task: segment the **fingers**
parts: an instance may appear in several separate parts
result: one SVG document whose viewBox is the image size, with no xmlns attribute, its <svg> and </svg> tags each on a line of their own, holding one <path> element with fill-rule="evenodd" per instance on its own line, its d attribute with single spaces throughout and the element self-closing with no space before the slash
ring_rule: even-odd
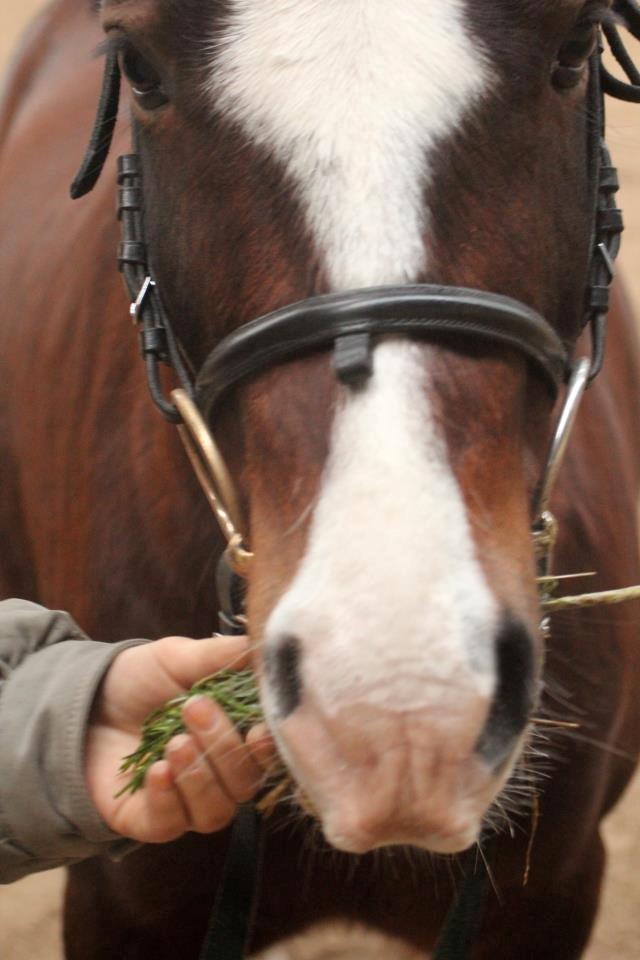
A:
<svg viewBox="0 0 640 960">
<path fill-rule="evenodd" d="M 139 798 L 144 807 L 137 815 L 130 818 L 134 825 L 132 830 L 122 832 L 143 843 L 164 843 L 179 838 L 189 829 L 188 816 L 173 779 L 169 763 L 161 760 L 150 768 L 145 779 L 145 789 Z M 134 797 L 132 801 L 139 799 Z"/>
<path fill-rule="evenodd" d="M 221 708 L 205 697 L 197 697 L 188 702 L 183 711 L 189 733 L 174 737 L 167 747 L 164 761 L 157 763 L 149 770 L 145 783 L 147 798 L 145 823 L 141 828 L 146 842 L 162 842 L 179 836 L 189 830 L 206 834 L 224 829 L 233 821 L 238 804 L 252 799 L 263 782 L 264 772 L 256 756 L 267 756 L 267 739 L 263 732 L 257 739 L 254 733 L 252 748 L 248 746 Z"/>
<path fill-rule="evenodd" d="M 182 710 L 187 733 L 172 739 L 165 752 L 165 760 L 153 765 L 147 774 L 143 796 L 132 797 L 126 807 L 127 818 L 134 827 L 125 834 L 146 843 L 167 842 L 189 831 L 206 834 L 224 829 L 232 822 L 238 805 L 253 798 L 264 781 L 265 773 L 272 763 L 274 748 L 266 726 L 261 725 L 252 730 L 246 742 L 221 707 L 205 696 L 191 698 Z M 127 672 L 137 680 L 126 705 L 132 716 L 150 703 L 154 706 L 169 695 L 188 688 L 203 677 L 225 669 L 242 669 L 250 663 L 250 652 L 247 638 L 211 638 L 199 641 L 176 637 L 169 637 L 143 647 L 130 649 L 121 655 L 123 661 L 127 654 L 140 660 L 139 669 Z M 131 700 L 137 698 L 136 711 L 131 710 Z M 126 723 L 119 717 L 121 729 L 125 729 Z"/>
<path fill-rule="evenodd" d="M 183 707 L 183 717 L 189 730 L 207 761 L 214 771 L 224 791 L 236 803 L 245 802 L 253 797 L 263 781 L 263 771 L 238 731 L 221 708 L 206 697 L 194 697 Z"/>
<path fill-rule="evenodd" d="M 170 744 L 166 755 L 176 787 L 185 810 L 189 824 L 188 829 L 201 833 L 212 833 L 223 829 L 230 824 L 234 817 L 237 805 L 223 789 L 212 766 L 201 752 L 195 740 L 191 736 L 184 735 L 175 738 Z"/>
<path fill-rule="evenodd" d="M 137 830 L 127 834 L 143 842 L 158 843 L 170 841 L 190 831 L 206 834 L 224 829 L 232 823 L 238 804 L 252 798 L 264 781 L 266 770 L 272 765 L 275 750 L 265 724 L 253 728 L 245 742 L 221 708 L 206 698 L 192 698 L 184 709 L 184 718 L 190 733 L 174 737 L 165 751 L 166 759 L 153 765 L 145 778 L 144 810 L 136 815 Z M 131 798 L 134 802 L 142 800 L 142 796 Z"/>
</svg>

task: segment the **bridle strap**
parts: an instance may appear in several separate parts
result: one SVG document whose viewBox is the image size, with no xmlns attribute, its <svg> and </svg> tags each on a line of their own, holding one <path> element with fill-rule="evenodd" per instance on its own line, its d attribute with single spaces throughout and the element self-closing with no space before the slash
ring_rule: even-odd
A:
<svg viewBox="0 0 640 960">
<path fill-rule="evenodd" d="M 131 299 L 131 319 L 139 327 L 141 355 L 145 364 L 148 386 L 153 402 L 165 419 L 176 425 L 182 422 L 176 407 L 163 395 L 159 369 L 163 363 L 173 368 L 182 387 L 191 398 L 193 394 L 193 380 L 154 281 L 144 230 L 142 173 L 137 144 L 137 128 L 133 122 L 134 152 L 118 158 L 118 201 L 117 212 L 122 235 L 118 250 L 118 264 Z M 121 74 L 116 51 L 109 50 L 106 56 L 102 87 L 92 134 L 82 165 L 70 188 L 71 199 L 78 199 L 91 192 L 99 179 L 111 147 L 119 110 Z"/>
<path fill-rule="evenodd" d="M 131 319 L 139 328 L 141 354 L 145 364 L 149 389 L 155 405 L 169 422 L 180 425 L 181 417 L 173 404 L 165 398 L 160 380 L 159 366 L 164 362 L 173 369 L 182 387 L 191 398 L 193 394 L 192 377 L 187 367 L 152 274 L 144 230 L 142 174 L 139 153 L 123 155 L 118 161 L 118 218 L 121 222 L 122 240 L 118 249 L 118 264 L 131 298 Z"/>
<path fill-rule="evenodd" d="M 486 903 L 490 880 L 487 870 L 475 863 L 470 863 L 470 872 L 466 874 L 447 916 L 433 956 L 433 960 L 468 960 L 474 942 L 480 930 Z M 481 838 L 479 844 L 484 843 Z"/>
<path fill-rule="evenodd" d="M 589 110 L 592 117 L 589 152 L 593 191 L 594 227 L 583 326 L 590 326 L 593 340 L 590 381 L 597 375 L 603 363 L 608 305 L 608 289 L 615 272 L 614 263 L 620 244 L 623 218 L 614 201 L 618 179 L 603 138 L 603 94 L 608 94 L 619 99 L 640 102 L 640 77 L 614 23 L 603 25 L 604 34 L 628 78 L 628 83 L 618 80 L 602 64 L 601 51 L 596 52 L 592 65 Z M 131 298 L 133 315 L 140 325 L 140 346 L 146 369 L 149 388 L 154 403 L 164 417 L 172 423 L 180 423 L 180 417 L 174 405 L 163 395 L 158 368 L 163 362 L 174 368 L 180 383 L 190 397 L 194 394 L 191 372 L 174 332 L 155 281 L 144 236 L 141 171 L 139 159 L 135 153 L 121 158 L 119 167 L 120 213 L 123 234 L 119 254 L 120 265 Z M 117 118 L 120 88 L 120 71 L 115 51 L 107 54 L 102 90 L 95 123 L 86 155 L 71 188 L 71 197 L 78 198 L 89 192 L 98 180 L 110 148 Z M 370 336 L 382 332 L 384 324 L 374 323 L 371 329 L 348 339 L 340 338 L 336 351 L 336 371 L 343 380 L 355 383 L 367 376 L 371 369 Z M 633 35 L 640 38 L 640 9 L 635 0 L 616 0 L 615 8 Z M 515 338 L 510 345 L 523 349 L 549 379 L 549 365 Z M 467 333 L 490 340 L 488 328 L 482 333 L 469 327 Z M 415 325 L 407 324 L 406 333 L 411 336 L 420 336 Z M 447 333 L 442 326 L 438 332 L 430 320 L 432 332 Z M 450 333 L 463 333 L 460 326 Z M 550 378 L 558 380 L 555 369 Z M 554 359 L 550 367 L 558 366 Z"/>
<path fill-rule="evenodd" d="M 248 323 L 223 340 L 206 361 L 197 380 L 197 399 L 206 419 L 219 399 L 232 387 L 272 366 L 337 344 L 335 362 L 340 378 L 351 384 L 352 372 L 365 377 L 370 367 L 363 358 L 371 349 L 373 337 L 400 335 L 416 339 L 448 337 L 455 346 L 464 348 L 472 339 L 517 349 L 524 354 L 544 377 L 554 394 L 567 375 L 568 351 L 553 329 L 539 313 L 510 298 L 473 289 L 425 285 L 379 287 L 310 298 Z"/>
<path fill-rule="evenodd" d="M 113 49 L 106 54 L 102 87 L 93 129 L 88 147 L 80 169 L 70 187 L 71 198 L 75 200 L 84 196 L 92 190 L 100 177 L 112 144 L 119 108 L 121 76 L 117 55 Z"/>
<path fill-rule="evenodd" d="M 635 65 L 621 37 L 616 23 L 608 21 L 603 24 L 603 30 L 613 55 L 627 77 L 627 82 L 618 79 L 602 64 L 602 85 L 604 93 L 613 97 L 627 102 L 640 103 L 640 72 Z M 640 39 L 640 5 L 634 0 L 615 0 L 614 9 L 623 18 L 625 26 L 636 39 Z"/>
<path fill-rule="evenodd" d="M 254 804 L 245 804 L 240 807 L 233 823 L 223 877 L 199 960 L 244 960 L 249 944 L 254 917 L 258 901 L 263 848 L 263 832 L 259 813 Z"/>
</svg>

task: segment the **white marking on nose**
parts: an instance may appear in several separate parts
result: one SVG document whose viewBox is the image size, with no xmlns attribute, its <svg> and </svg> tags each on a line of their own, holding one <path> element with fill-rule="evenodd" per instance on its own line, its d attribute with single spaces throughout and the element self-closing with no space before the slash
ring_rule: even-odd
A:
<svg viewBox="0 0 640 960">
<path fill-rule="evenodd" d="M 290 176 L 332 289 L 414 281 L 428 267 L 429 195 L 438 154 L 486 92 L 493 77 L 488 57 L 467 33 L 463 0 L 230 0 L 228 21 L 213 50 L 209 92 L 214 107 L 275 158 Z M 494 687 L 494 639 L 498 621 L 496 605 L 477 560 L 462 497 L 426 397 L 422 350 L 407 343 L 386 342 L 376 348 L 374 376 L 363 392 L 347 394 L 334 422 L 330 456 L 305 555 L 291 587 L 275 609 L 267 626 L 267 643 L 285 634 L 300 637 L 304 685 L 311 681 L 323 709 L 329 713 L 359 700 L 400 711 L 451 705 L 464 689 L 489 697 Z"/>
<path fill-rule="evenodd" d="M 330 455 L 312 525 L 307 549 L 295 578 L 267 622 L 267 644 L 286 634 L 301 638 L 303 682 L 329 716 L 348 703 L 364 702 L 395 711 L 464 707 L 465 690 L 475 697 L 490 697 L 495 687 L 495 639 L 500 614 L 477 558 L 461 492 L 452 471 L 425 392 L 424 353 L 420 346 L 404 342 L 385 342 L 375 350 L 374 375 L 366 390 L 348 394 L 335 419 Z"/>
<path fill-rule="evenodd" d="M 488 88 L 491 71 L 477 39 L 472 41 L 465 27 L 464 0 L 250 0 L 231 0 L 228 26 L 216 44 L 209 86 L 211 97 L 218 109 L 235 120 L 253 140 L 269 150 L 292 176 L 320 257 L 324 259 L 330 285 L 337 289 L 413 281 L 426 266 L 425 237 L 429 229 L 428 198 L 434 155 Z"/>
</svg>

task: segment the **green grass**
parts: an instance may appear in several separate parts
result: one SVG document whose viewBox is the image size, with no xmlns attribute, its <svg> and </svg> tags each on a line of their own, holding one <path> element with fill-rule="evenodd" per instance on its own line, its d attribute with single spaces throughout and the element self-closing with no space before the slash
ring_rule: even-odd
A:
<svg viewBox="0 0 640 960">
<path fill-rule="evenodd" d="M 222 707 L 241 733 L 246 734 L 251 727 L 264 720 L 254 675 L 251 670 L 238 671 L 223 671 L 200 681 L 184 694 L 171 700 L 148 716 L 142 725 L 140 745 L 134 752 L 123 759 L 120 769 L 120 774 L 130 774 L 130 781 L 115 795 L 119 797 L 127 793 L 134 793 L 142 788 L 148 770 L 152 764 L 163 758 L 166 747 L 172 738 L 186 731 L 181 709 L 189 699 L 195 696 L 207 696 Z"/>
</svg>

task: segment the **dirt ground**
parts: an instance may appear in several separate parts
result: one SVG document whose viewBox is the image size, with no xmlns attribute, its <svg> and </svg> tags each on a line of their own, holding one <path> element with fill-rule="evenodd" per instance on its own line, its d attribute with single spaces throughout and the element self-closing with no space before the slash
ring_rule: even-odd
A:
<svg viewBox="0 0 640 960">
<path fill-rule="evenodd" d="M 594 939 L 585 960 L 636 960 L 640 954 L 640 876 L 637 865 L 640 860 L 640 776 L 606 826 L 609 855 L 609 869 L 604 899 Z M 62 960 L 59 932 L 59 907 L 62 885 L 62 874 L 55 872 L 0 889 L 0 959 L 5 960 Z M 622 200 L 628 227 L 622 261 L 636 303 L 640 303 L 640 185 L 640 109 L 614 102 L 609 109 L 609 142 L 621 171 L 624 190 Z M 19 32 L 34 12 L 42 6 L 42 0 L 2 0 L 0 7 L 0 66 L 4 63 L 12 50 Z M 350 960 L 378 957 L 385 960 L 400 960 L 399 951 L 391 944 L 376 943 L 375 938 L 361 950 L 351 947 L 345 955 Z M 319 956 L 338 958 L 333 950 L 340 935 L 326 934 L 321 952 L 306 946 L 295 954 L 295 960 L 319 960 Z M 278 953 L 276 960 L 286 960 Z"/>
</svg>

